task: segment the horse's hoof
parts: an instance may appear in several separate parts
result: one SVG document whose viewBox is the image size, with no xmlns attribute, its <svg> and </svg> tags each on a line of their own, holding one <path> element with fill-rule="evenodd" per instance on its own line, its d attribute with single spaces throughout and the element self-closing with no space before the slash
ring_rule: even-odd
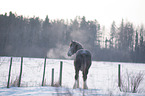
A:
<svg viewBox="0 0 145 96">
<path fill-rule="evenodd" d="M 88 89 L 87 85 L 86 87 L 82 88 L 84 89 Z"/>
<path fill-rule="evenodd" d="M 88 89 L 88 87 L 86 81 L 84 81 L 83 89 Z"/>
<path fill-rule="evenodd" d="M 79 88 L 80 87 L 76 84 L 74 84 L 73 89 Z"/>
<path fill-rule="evenodd" d="M 78 88 L 74 86 L 73 89 L 74 89 Z"/>
<path fill-rule="evenodd" d="M 76 80 L 74 84 L 73 89 L 79 88 L 79 80 Z"/>
<path fill-rule="evenodd" d="M 78 86 L 75 85 L 74 84 L 73 89 L 80 88 Z"/>
<path fill-rule="evenodd" d="M 88 86 L 85 84 L 84 83 L 83 89 L 88 89 Z"/>
</svg>

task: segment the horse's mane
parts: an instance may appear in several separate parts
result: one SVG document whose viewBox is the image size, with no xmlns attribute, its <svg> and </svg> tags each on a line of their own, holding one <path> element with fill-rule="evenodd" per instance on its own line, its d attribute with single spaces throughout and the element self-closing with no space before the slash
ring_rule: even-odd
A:
<svg viewBox="0 0 145 96">
<path fill-rule="evenodd" d="M 79 43 L 75 41 L 71 41 L 74 43 L 76 43 L 78 51 L 79 49 L 83 49 L 82 45 Z"/>
</svg>

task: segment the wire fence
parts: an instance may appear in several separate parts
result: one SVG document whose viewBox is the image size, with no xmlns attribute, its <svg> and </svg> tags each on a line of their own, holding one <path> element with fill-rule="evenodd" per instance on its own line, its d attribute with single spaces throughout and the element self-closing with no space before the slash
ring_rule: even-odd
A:
<svg viewBox="0 0 145 96">
<path fill-rule="evenodd" d="M 122 65 L 121 66 L 121 76 L 125 74 L 127 73 L 125 72 L 131 72 L 135 73 L 142 72 L 145 74 L 145 65 L 143 64 L 122 63 L 118 62 L 97 62 L 93 61 L 91 66 L 89 70 L 88 78 L 87 80 L 89 88 L 94 89 L 103 89 L 105 85 L 106 87 L 104 88 L 109 89 L 115 89 L 118 84 L 118 64 Z M 73 60 L 69 60 L 53 59 L 46 59 L 46 68 L 45 72 L 44 85 L 49 86 L 51 85 L 52 75 L 52 69 L 54 69 L 54 82 L 57 83 L 59 82 L 60 72 L 60 61 L 64 62 L 63 63 L 62 80 L 62 86 L 71 88 L 73 87 L 75 72 L 74 67 Z M 23 69 L 21 82 L 21 86 L 26 86 L 24 87 L 33 86 L 40 86 L 42 85 L 42 81 L 44 69 L 44 58 L 30 58 L 24 57 L 23 60 Z M 11 57 L 0 57 L 0 87 L 6 87 L 7 85 L 9 69 L 10 61 Z M 10 86 L 15 86 L 14 83 L 17 82 L 18 77 L 19 79 L 21 61 L 21 57 L 13 57 L 12 64 L 11 76 L 10 81 Z M 80 87 L 83 85 L 82 74 L 80 71 L 79 75 L 80 83 Z M 145 79 L 143 82 L 143 83 L 145 87 Z"/>
</svg>

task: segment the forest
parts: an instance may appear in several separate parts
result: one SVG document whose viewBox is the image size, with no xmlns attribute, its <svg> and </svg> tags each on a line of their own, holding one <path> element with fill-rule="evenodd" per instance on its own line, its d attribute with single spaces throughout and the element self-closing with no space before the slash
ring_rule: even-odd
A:
<svg viewBox="0 0 145 96">
<path fill-rule="evenodd" d="M 144 25 L 142 25 L 134 26 L 132 22 L 122 20 L 119 26 L 116 25 L 115 21 L 112 21 L 112 23 L 110 26 L 110 31 L 109 36 L 106 36 L 105 30 L 105 26 L 101 26 L 97 20 L 86 20 L 85 16 L 81 17 L 77 16 L 72 21 L 72 19 L 68 21 L 63 19 L 59 20 L 50 20 L 47 14 L 45 21 L 40 18 L 35 16 L 30 18 L 30 17 L 19 16 L 15 13 L 9 12 L 10 13 L 0 14 L 0 56 L 14 56 L 37 57 L 44 57 L 53 58 L 68 59 L 67 55 L 66 54 L 68 50 L 70 41 L 72 40 L 80 42 L 83 46 L 85 48 L 89 50 L 92 54 L 92 59 L 96 61 L 100 61 L 123 62 L 141 62 L 145 63 L 145 32 Z"/>
</svg>

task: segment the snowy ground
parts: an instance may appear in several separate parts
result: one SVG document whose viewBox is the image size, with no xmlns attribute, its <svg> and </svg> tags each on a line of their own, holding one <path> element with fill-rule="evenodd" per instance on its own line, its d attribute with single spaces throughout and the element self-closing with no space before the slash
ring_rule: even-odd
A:
<svg viewBox="0 0 145 96">
<path fill-rule="evenodd" d="M 110 62 L 103 62 L 93 61 L 92 65 L 89 71 L 88 78 L 87 80 L 89 89 L 85 90 L 81 89 L 82 87 L 82 81 L 83 81 L 82 77 L 82 73 L 80 71 L 80 88 L 78 89 L 72 89 L 74 82 L 74 70 L 73 61 L 71 60 L 47 59 L 46 69 L 45 80 L 45 87 L 41 87 L 43 71 L 44 63 L 44 59 L 42 58 L 24 58 L 23 61 L 23 71 L 22 76 L 21 87 L 16 87 L 6 88 L 7 84 L 9 67 L 10 61 L 10 57 L 0 57 L 0 96 L 16 96 L 21 95 L 26 96 L 30 95 L 33 96 L 58 95 L 70 95 L 77 96 L 90 95 L 95 96 L 93 95 L 106 96 L 114 94 L 112 95 L 118 96 L 126 94 L 129 96 L 145 96 L 145 77 L 144 79 L 141 83 L 138 89 L 139 89 L 138 93 L 128 93 L 120 92 L 118 86 L 118 64 L 121 64 L 121 72 L 122 78 L 124 78 L 127 72 L 129 74 L 136 74 L 140 72 L 145 74 L 145 64 L 133 63 Z M 17 77 L 18 79 L 20 69 L 20 65 L 21 59 L 18 57 L 14 57 L 13 60 L 11 74 L 11 86 L 14 86 L 14 80 L 15 82 Z M 58 82 L 59 78 L 60 61 L 63 61 L 63 68 L 62 83 L 62 87 L 50 87 L 51 83 L 51 73 L 53 67 L 55 72 L 54 77 L 56 83 Z"/>
</svg>

